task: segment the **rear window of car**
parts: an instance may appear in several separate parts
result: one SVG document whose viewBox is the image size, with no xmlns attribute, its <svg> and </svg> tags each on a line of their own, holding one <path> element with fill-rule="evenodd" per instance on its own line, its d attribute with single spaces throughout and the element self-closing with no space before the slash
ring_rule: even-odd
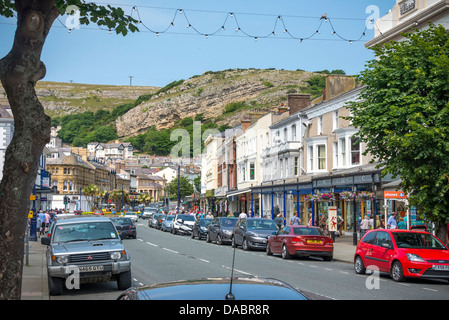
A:
<svg viewBox="0 0 449 320">
<path fill-rule="evenodd" d="M 221 219 L 221 225 L 224 227 L 233 227 L 237 224 L 238 220 L 239 219 L 234 219 L 230 218 L 228 219 Z"/>
<path fill-rule="evenodd" d="M 369 232 L 363 237 L 362 241 L 363 243 L 374 244 L 374 240 L 377 232 Z"/>
<path fill-rule="evenodd" d="M 293 234 L 298 235 L 313 235 L 324 236 L 324 234 L 321 229 L 317 228 L 293 228 Z"/>
<path fill-rule="evenodd" d="M 133 224 L 131 219 L 129 218 L 119 218 L 115 219 L 110 219 L 115 223 L 120 225 L 129 224 Z"/>
</svg>

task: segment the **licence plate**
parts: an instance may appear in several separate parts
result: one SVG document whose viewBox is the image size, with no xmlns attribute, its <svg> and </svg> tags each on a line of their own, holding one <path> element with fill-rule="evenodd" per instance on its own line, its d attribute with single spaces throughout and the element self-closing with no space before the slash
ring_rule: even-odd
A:
<svg viewBox="0 0 449 320">
<path fill-rule="evenodd" d="M 104 270 L 104 266 L 100 265 L 102 266 L 89 266 L 79 267 L 79 271 L 82 272 L 89 272 L 102 271 Z"/>
<path fill-rule="evenodd" d="M 445 271 L 449 271 L 449 265 L 433 265 L 432 268 L 434 270 Z"/>
<path fill-rule="evenodd" d="M 322 241 L 320 240 L 307 240 L 307 243 L 320 244 L 322 244 Z"/>
</svg>

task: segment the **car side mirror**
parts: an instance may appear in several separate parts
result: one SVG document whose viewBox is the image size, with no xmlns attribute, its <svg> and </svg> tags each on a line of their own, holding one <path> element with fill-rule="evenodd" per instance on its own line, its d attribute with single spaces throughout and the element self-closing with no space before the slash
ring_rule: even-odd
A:
<svg viewBox="0 0 449 320">
<path fill-rule="evenodd" d="M 392 249 L 392 245 L 389 243 L 382 243 L 382 247 L 389 249 Z"/>
<path fill-rule="evenodd" d="M 41 244 L 46 245 L 50 245 L 50 238 L 46 237 L 42 237 L 41 240 Z"/>
</svg>

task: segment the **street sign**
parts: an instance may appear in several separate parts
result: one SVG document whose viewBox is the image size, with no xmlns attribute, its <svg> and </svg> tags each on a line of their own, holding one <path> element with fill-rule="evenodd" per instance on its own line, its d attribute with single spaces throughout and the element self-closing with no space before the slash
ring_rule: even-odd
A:
<svg viewBox="0 0 449 320">
<path fill-rule="evenodd" d="M 30 200 L 36 200 L 36 195 L 30 195 Z"/>
</svg>

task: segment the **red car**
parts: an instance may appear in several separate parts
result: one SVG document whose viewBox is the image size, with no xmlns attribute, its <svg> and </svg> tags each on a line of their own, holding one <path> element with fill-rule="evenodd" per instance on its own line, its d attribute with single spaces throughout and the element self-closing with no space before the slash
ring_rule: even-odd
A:
<svg viewBox="0 0 449 320">
<path fill-rule="evenodd" d="M 299 256 L 320 256 L 326 261 L 331 261 L 333 258 L 333 254 L 334 248 L 332 239 L 324 234 L 321 228 L 302 225 L 294 225 L 290 226 L 286 226 L 278 231 L 277 233 L 269 238 L 267 243 L 266 250 L 267 255 L 272 255 L 273 253 L 277 253 L 281 254 L 282 258 L 287 259 L 294 255 Z"/>
<path fill-rule="evenodd" d="M 364 274 L 367 269 L 375 269 L 381 272 L 388 272 L 394 281 L 404 281 L 407 277 L 420 278 L 449 279 L 449 249 L 437 238 L 428 232 L 393 229 L 395 230 L 380 229 L 368 231 L 365 235 L 359 242 L 357 246 L 354 258 L 354 269 L 357 274 Z"/>
</svg>

